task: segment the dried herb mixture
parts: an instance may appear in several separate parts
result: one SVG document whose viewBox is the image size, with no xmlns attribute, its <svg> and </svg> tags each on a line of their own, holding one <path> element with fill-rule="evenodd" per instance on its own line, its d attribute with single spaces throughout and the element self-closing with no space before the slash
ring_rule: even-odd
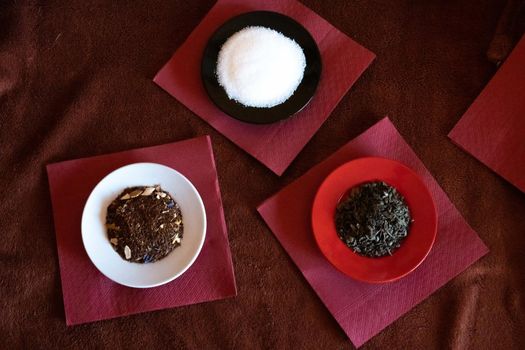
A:
<svg viewBox="0 0 525 350">
<path fill-rule="evenodd" d="M 157 261 L 163 258 L 180 245 L 183 237 L 183 226 L 181 210 L 170 194 L 164 191 L 158 186 L 128 187 L 108 206 L 106 220 L 108 240 L 116 251 L 122 258 L 131 262 L 142 263 L 148 263 Z"/>
<path fill-rule="evenodd" d="M 381 257 L 393 254 L 400 246 L 408 234 L 411 221 L 410 211 L 403 198 L 396 189 L 383 182 L 370 182 L 357 187 L 351 190 L 347 198 L 337 206 L 335 219 L 337 232 L 341 240 L 356 253 L 368 257 Z"/>
</svg>

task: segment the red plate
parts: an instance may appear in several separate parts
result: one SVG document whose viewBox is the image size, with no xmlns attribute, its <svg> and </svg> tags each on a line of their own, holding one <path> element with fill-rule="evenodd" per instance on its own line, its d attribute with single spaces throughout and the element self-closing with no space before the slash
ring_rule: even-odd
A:
<svg viewBox="0 0 525 350">
<path fill-rule="evenodd" d="M 387 159 L 370 157 L 357 159 L 344 164 L 332 172 L 323 182 L 318 190 L 314 200 L 312 212 L 312 225 L 315 238 L 320 249 L 327 259 L 338 269 L 352 278 L 365 282 L 380 283 L 395 281 L 405 276 L 417 268 L 424 260 L 432 248 L 437 232 L 437 214 L 432 197 L 422 180 L 410 169 L 401 163 Z M 336 231 L 335 222 L 336 205 L 350 189 L 361 184 L 373 181 L 383 181 L 396 189 L 404 197 L 413 220 L 409 229 L 409 233 L 398 249 L 390 256 L 379 258 L 370 258 L 359 255 L 341 241 Z"/>
</svg>

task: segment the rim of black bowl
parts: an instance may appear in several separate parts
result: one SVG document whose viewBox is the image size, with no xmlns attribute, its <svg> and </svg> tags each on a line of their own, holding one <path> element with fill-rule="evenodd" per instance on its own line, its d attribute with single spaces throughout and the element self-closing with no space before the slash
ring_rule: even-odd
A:
<svg viewBox="0 0 525 350">
<path fill-rule="evenodd" d="M 292 116 L 300 111 L 308 104 L 315 94 L 321 75 L 322 67 L 321 56 L 315 40 L 303 26 L 288 16 L 276 12 L 266 11 L 255 11 L 242 14 L 232 18 L 219 27 L 210 38 L 203 53 L 201 68 L 202 81 L 209 96 L 217 107 L 230 116 L 241 121 L 256 124 L 266 124 L 276 122 Z M 292 96 L 284 102 L 271 108 L 258 108 L 245 106 L 236 101 L 229 98 L 223 87 L 219 85 L 216 73 L 217 58 L 221 48 L 228 38 L 240 30 L 249 26 L 261 26 L 273 29 L 296 41 L 302 47 L 306 60 L 306 65 L 303 79 Z"/>
</svg>

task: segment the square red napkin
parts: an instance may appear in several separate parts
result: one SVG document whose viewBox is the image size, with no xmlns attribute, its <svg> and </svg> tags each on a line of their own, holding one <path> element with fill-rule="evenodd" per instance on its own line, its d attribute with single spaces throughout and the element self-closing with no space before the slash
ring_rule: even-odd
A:
<svg viewBox="0 0 525 350">
<path fill-rule="evenodd" d="M 288 166 L 323 123 L 344 95 L 373 60 L 375 55 L 358 44 L 308 8 L 294 0 L 219 0 L 163 68 L 159 71 L 154 80 L 157 84 L 233 142 L 257 159 L 278 175 L 282 174 Z M 209 38 L 225 21 L 237 15 L 256 10 L 266 10 L 282 13 L 296 20 L 308 30 L 315 40 L 322 56 L 323 70 L 319 85 L 314 97 L 307 107 L 291 118 L 280 122 L 268 125 L 253 125 L 233 119 L 218 109 L 209 98 L 202 84 L 200 71 L 202 54 Z"/>
<path fill-rule="evenodd" d="M 258 210 L 272 231 L 299 268 L 304 276 L 343 329 L 355 346 L 360 346 L 488 252 L 487 248 L 473 230 L 467 224 L 417 156 L 400 135 L 387 117 L 341 148 L 333 155 L 310 170 L 304 175 L 264 202 Z M 393 159 L 405 164 L 419 174 L 431 192 L 435 201 L 438 213 L 438 231 L 435 244 L 427 258 L 417 270 L 396 282 L 378 285 L 359 282 L 341 273 L 326 260 L 316 245 L 310 225 L 311 206 L 317 189 L 329 173 L 339 166 L 353 159 L 366 156 L 378 156 Z"/>
<path fill-rule="evenodd" d="M 525 192 L 525 36 L 523 36 L 511 54 L 492 79 L 449 134 L 450 138 L 458 145 L 522 191 Z"/>
<path fill-rule="evenodd" d="M 236 287 L 224 216 L 213 155 L 209 137 L 205 136 L 180 142 L 105 155 L 62 162 L 48 165 L 47 169 L 54 215 L 62 288 L 67 326 L 142 312 L 162 309 L 220 299 L 236 295 Z M 84 205 L 90 193 L 100 180 L 112 171 L 122 166 L 137 162 L 150 162 L 159 163 L 176 169 L 189 179 L 197 189 L 204 203 L 208 222 L 205 243 L 196 261 L 183 275 L 166 285 L 149 289 L 135 289 L 116 284 L 101 274 L 90 261 L 83 247 L 80 225 Z"/>
</svg>

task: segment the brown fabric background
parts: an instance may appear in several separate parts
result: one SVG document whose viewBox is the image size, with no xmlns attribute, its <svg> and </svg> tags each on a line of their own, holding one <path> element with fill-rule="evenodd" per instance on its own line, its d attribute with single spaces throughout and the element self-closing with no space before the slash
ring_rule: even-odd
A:
<svg viewBox="0 0 525 350">
<path fill-rule="evenodd" d="M 363 348 L 428 349 L 524 349 L 525 345 L 525 195 L 448 141 L 446 135 L 497 69 L 484 57 L 505 2 L 500 0 L 422 1 L 333 1 L 311 0 L 303 2 L 377 55 L 377 59 L 355 85 L 281 179 L 231 143 L 155 85 L 151 79 L 211 7 L 214 1 L 0 1 L 0 236 L 0 337 L 3 348 L 77 348 L 81 347 L 151 349 L 163 346 L 178 348 L 299 348 L 352 348 L 351 344 L 255 211 L 255 206 L 387 114 L 465 217 L 490 248 L 492 252 L 366 344 Z M 93 323 L 69 328 L 65 326 L 52 214 L 45 168 L 46 163 L 180 140 L 210 133 L 215 152 L 239 293 L 237 298 Z"/>
</svg>

